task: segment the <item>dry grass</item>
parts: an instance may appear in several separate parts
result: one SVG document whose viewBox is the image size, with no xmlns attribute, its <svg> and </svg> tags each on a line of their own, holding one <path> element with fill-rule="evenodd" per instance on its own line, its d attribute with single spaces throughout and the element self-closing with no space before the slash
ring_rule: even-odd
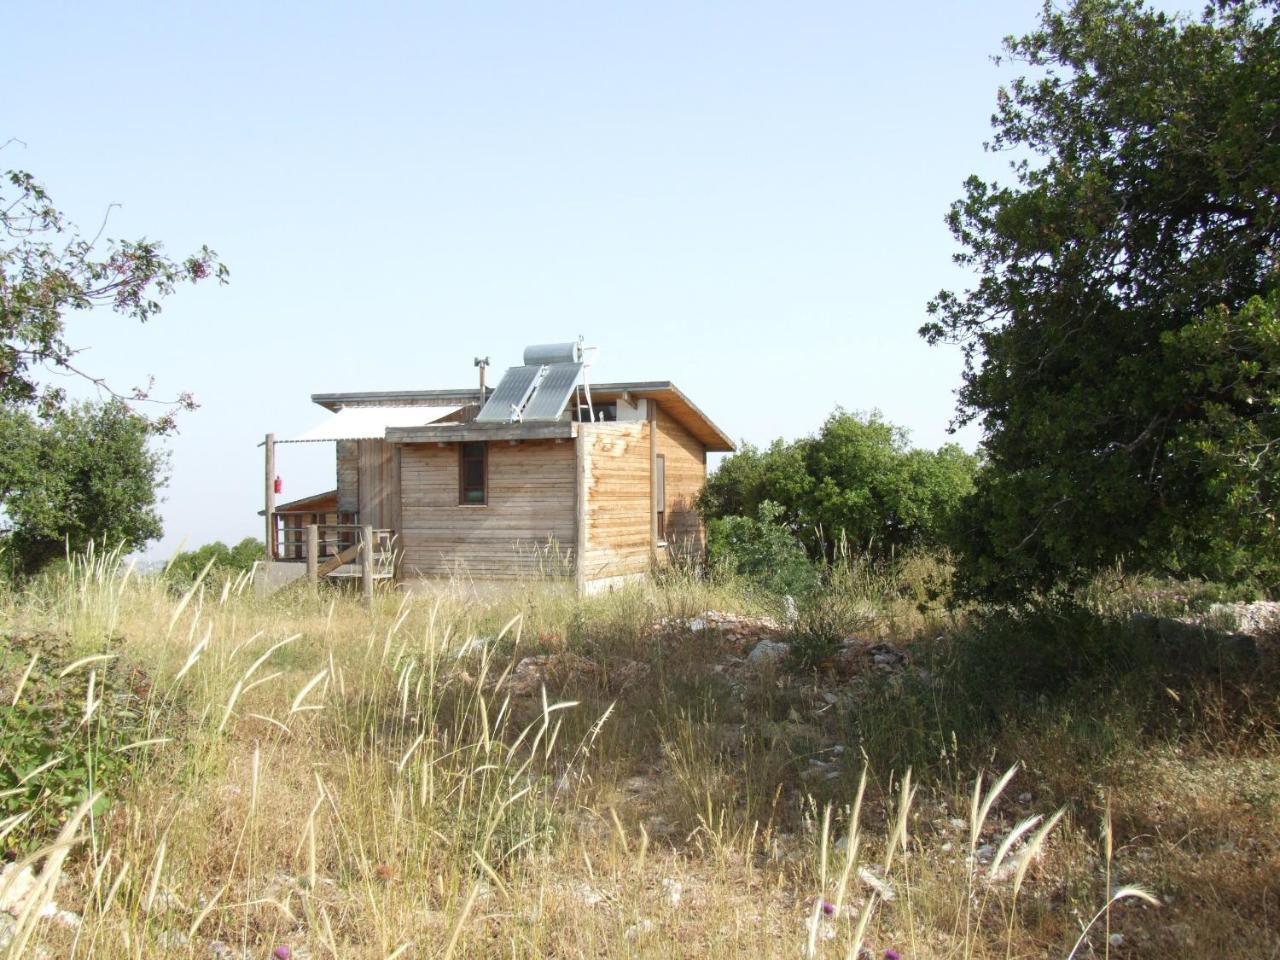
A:
<svg viewBox="0 0 1280 960">
<path fill-rule="evenodd" d="M 6 634 L 69 637 L 66 664 L 109 653 L 147 677 L 143 721 L 127 776 L 102 786 L 114 801 L 105 811 L 78 810 L 32 859 L 58 906 L 81 915 L 77 924 L 26 914 L 18 920 L 10 957 L 266 956 L 283 944 L 297 957 L 850 957 L 896 950 L 907 958 L 1068 957 L 1106 956 L 1275 956 L 1280 760 L 1264 737 L 1227 754 L 1174 742 L 1139 748 L 1037 783 L 1056 734 L 1026 738 L 1029 770 L 1000 743 L 998 763 L 943 758 L 919 772 L 870 768 L 847 748 L 831 779 L 809 777 L 810 762 L 845 742 L 840 719 L 810 717 L 802 678 L 766 673 L 735 687 L 713 668 L 726 657 L 713 637 L 652 625 L 716 608 L 758 612 L 736 587 L 678 578 L 580 602 L 552 583 L 524 583 L 496 593 L 458 584 L 410 595 L 380 594 L 370 610 L 344 594 L 303 589 L 261 600 L 243 582 L 203 583 L 181 597 L 156 578 L 123 577 L 117 558 L 97 556 L 5 600 Z M 513 668 L 525 657 L 545 656 L 542 688 Z M 892 633 L 903 637 L 913 620 L 898 598 Z M 1166 904 L 1160 907 L 1125 884 L 1149 886 Z M 0 694 L 21 696 L 17 674 L 0 684 Z M 933 634 L 939 624 L 921 616 L 914 629 Z"/>
</svg>

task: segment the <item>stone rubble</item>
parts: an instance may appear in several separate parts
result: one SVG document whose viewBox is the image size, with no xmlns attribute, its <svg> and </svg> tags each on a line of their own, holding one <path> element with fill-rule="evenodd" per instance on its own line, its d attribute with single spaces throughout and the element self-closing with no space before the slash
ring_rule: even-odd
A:
<svg viewBox="0 0 1280 960">
<path fill-rule="evenodd" d="M 710 610 L 688 619 L 667 619 L 659 621 L 654 625 L 656 631 L 664 632 L 684 630 L 694 633 L 713 635 L 727 649 L 742 656 L 760 640 L 776 638 L 784 628 L 772 618 L 743 616 L 722 611 Z"/>
<path fill-rule="evenodd" d="M 20 869 L 14 862 L 0 867 L 0 950 L 6 949 L 16 935 L 17 921 L 29 906 L 32 898 L 38 895 L 38 879 L 33 867 L 29 866 Z M 39 909 L 38 917 L 73 929 L 81 924 L 82 917 L 73 911 L 61 909 L 52 898 Z"/>
<path fill-rule="evenodd" d="M 1252 660 L 1262 656 L 1275 656 L 1280 650 L 1280 601 L 1214 603 L 1205 614 L 1180 617 L 1159 616 L 1149 613 L 1135 613 L 1130 622 L 1151 632 L 1162 642 L 1175 649 L 1181 648 L 1192 649 L 1209 637 L 1217 638 L 1225 651 Z"/>
<path fill-rule="evenodd" d="M 683 894 L 683 884 L 679 881 L 669 877 L 664 877 L 661 882 L 670 903 L 673 907 L 678 907 L 681 901 Z"/>
<path fill-rule="evenodd" d="M 761 639 L 751 650 L 746 659 L 746 663 L 753 667 L 778 666 L 786 659 L 790 652 L 790 646 L 783 642 L 767 639 Z"/>
<path fill-rule="evenodd" d="M 624 933 L 624 939 L 628 941 L 633 941 L 653 931 L 655 926 L 652 920 L 645 918 L 628 927 Z"/>
</svg>

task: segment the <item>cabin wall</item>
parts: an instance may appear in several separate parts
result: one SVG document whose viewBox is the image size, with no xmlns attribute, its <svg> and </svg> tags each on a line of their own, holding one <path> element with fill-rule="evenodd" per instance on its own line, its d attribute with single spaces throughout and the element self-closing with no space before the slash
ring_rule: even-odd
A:
<svg viewBox="0 0 1280 960">
<path fill-rule="evenodd" d="M 357 496 L 359 523 L 376 528 L 398 530 L 400 523 L 400 508 L 398 456 L 393 445 L 379 439 L 362 439 L 357 441 Z"/>
<path fill-rule="evenodd" d="M 356 518 L 359 523 L 379 529 L 399 530 L 400 520 L 399 470 L 395 446 L 381 439 L 337 440 L 336 453 L 338 511 Z"/>
<path fill-rule="evenodd" d="M 405 444 L 400 450 L 402 571 L 405 576 L 447 576 L 453 574 L 489 579 L 567 573 L 576 534 L 576 459 L 573 441 L 542 440 L 513 443 L 493 441 L 488 444 L 487 504 L 459 505 L 459 444 Z"/>
<path fill-rule="evenodd" d="M 359 508 L 359 453 L 357 440 L 338 440 L 336 444 L 336 484 L 338 503 L 338 509 L 341 513 L 356 514 Z"/>
<path fill-rule="evenodd" d="M 706 448 L 658 403 L 655 422 L 657 433 L 656 453 L 665 456 L 665 535 L 669 556 L 701 556 L 705 548 L 704 528 L 696 507 L 696 500 L 706 481 Z"/>
<path fill-rule="evenodd" d="M 582 514 L 585 524 L 585 538 L 579 541 L 583 548 L 579 577 L 584 582 L 646 573 L 651 567 L 652 557 L 650 467 L 650 424 L 646 422 L 611 422 L 579 425 L 580 443 L 583 458 L 582 473 L 584 500 Z"/>
</svg>

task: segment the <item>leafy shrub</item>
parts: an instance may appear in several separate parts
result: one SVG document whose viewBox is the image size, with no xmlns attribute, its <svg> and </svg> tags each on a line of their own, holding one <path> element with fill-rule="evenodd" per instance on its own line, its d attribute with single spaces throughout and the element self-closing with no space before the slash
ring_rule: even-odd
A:
<svg viewBox="0 0 1280 960">
<path fill-rule="evenodd" d="M 866 627 L 874 617 L 874 610 L 854 592 L 840 588 L 840 584 L 832 582 L 832 568 L 825 568 L 822 586 L 799 604 L 795 621 L 789 626 L 785 640 L 790 644 L 792 665 L 801 669 L 812 668 L 831 657 L 851 635 Z"/>
<path fill-rule="evenodd" d="M 77 403 L 39 416 L 25 409 L 0 408 L 0 500 L 4 521 L 4 561 L 14 574 L 31 574 L 68 554 L 86 549 L 91 542 L 135 550 L 163 533 L 157 507 L 157 490 L 164 485 L 168 455 L 154 448 L 155 425 L 116 399 L 104 404 Z"/>
<path fill-rule="evenodd" d="M 709 558 L 713 567 L 742 577 L 771 593 L 796 597 L 808 595 L 819 585 L 819 575 L 796 536 L 778 521 L 782 509 L 767 500 L 759 506 L 757 517 L 731 516 L 709 520 L 707 525 Z"/>
<path fill-rule="evenodd" d="M 1149 738 L 1177 738 L 1211 715 L 1223 721 L 1223 740 L 1255 722 L 1274 727 L 1279 700 L 1266 707 L 1248 693 L 1256 678 L 1256 666 L 1244 650 L 1219 636 L 1190 631 L 1185 642 L 1174 644 L 1160 639 L 1149 618 L 1101 615 L 1068 597 L 1040 599 L 1021 607 L 977 610 L 955 635 L 913 645 L 911 670 L 872 679 L 865 695 L 854 703 L 848 717 L 858 745 L 876 768 L 934 770 L 941 760 L 973 764 L 989 763 L 994 753 L 1027 760 L 1026 743 L 1046 742 L 1043 731 L 1054 729 L 1053 743 L 1059 756 L 1078 755 L 1096 765 L 1123 748 L 1135 748 Z"/>
<path fill-rule="evenodd" d="M 168 576 L 177 583 L 189 583 L 195 579 L 209 562 L 213 562 L 211 573 L 217 572 L 234 574 L 251 570 L 255 562 L 264 557 L 264 546 L 262 542 L 251 537 L 243 539 L 232 548 L 218 540 L 194 550 L 180 553 L 174 557 L 167 569 Z"/>
<path fill-rule="evenodd" d="M 134 758 L 116 749 L 145 737 L 145 706 L 150 694 L 149 681 L 141 672 L 114 661 L 101 661 L 81 667 L 64 677 L 60 674 L 70 656 L 70 644 L 29 639 L 0 638 L 0 831 L 11 828 L 3 840 L 4 849 L 22 853 L 52 840 L 66 816 L 93 791 L 120 783 Z M 99 813 L 111 802 L 106 793 L 94 809 Z M 86 722 L 86 712 L 90 703 L 95 704 Z"/>
<path fill-rule="evenodd" d="M 908 547 L 935 545 L 944 541 L 955 511 L 972 488 L 979 459 L 951 443 L 935 451 L 911 448 L 907 432 L 883 419 L 878 413 L 854 414 L 837 409 L 823 424 L 818 434 L 785 444 L 780 440 L 763 450 L 747 445 L 723 462 L 707 482 L 698 504 L 707 520 L 756 516 L 766 501 L 777 505 L 776 518 L 801 538 L 813 559 L 831 559 L 844 543 L 859 553 L 888 558 Z"/>
</svg>

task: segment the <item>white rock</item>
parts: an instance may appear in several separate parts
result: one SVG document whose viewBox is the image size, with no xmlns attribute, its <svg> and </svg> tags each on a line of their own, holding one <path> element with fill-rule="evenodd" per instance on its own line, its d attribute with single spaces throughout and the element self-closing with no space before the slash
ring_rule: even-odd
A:
<svg viewBox="0 0 1280 960">
<path fill-rule="evenodd" d="M 679 881 L 668 877 L 662 879 L 661 883 L 665 891 L 672 906 L 679 906 L 683 892 L 683 884 Z"/>
<path fill-rule="evenodd" d="M 20 914 L 36 882 L 36 878 L 33 868 L 29 866 L 19 871 L 15 864 L 6 864 L 0 871 L 0 911 L 11 913 L 15 916 Z"/>
<path fill-rule="evenodd" d="M 756 644 L 747 657 L 747 662 L 753 666 L 776 665 L 782 662 L 788 655 L 790 651 L 789 644 L 765 639 Z"/>
<path fill-rule="evenodd" d="M 584 905 L 590 907 L 596 906 L 606 901 L 608 896 L 583 881 L 574 886 L 573 890 L 575 894 Z"/>
<path fill-rule="evenodd" d="M 1238 631 L 1245 634 L 1254 635 L 1261 633 L 1273 626 L 1280 626 L 1280 602 L 1268 601 L 1260 601 L 1251 603 L 1218 603 L 1211 606 L 1208 612 L 1209 619 L 1229 622 Z"/>
<path fill-rule="evenodd" d="M 627 928 L 624 934 L 624 938 L 630 942 L 650 932 L 654 929 L 654 924 L 652 920 L 645 918 Z"/>
<path fill-rule="evenodd" d="M 860 867 L 858 873 L 860 880 L 868 887 L 880 896 L 883 901 L 890 902 L 895 899 L 895 892 L 889 884 L 865 867 Z"/>
</svg>

